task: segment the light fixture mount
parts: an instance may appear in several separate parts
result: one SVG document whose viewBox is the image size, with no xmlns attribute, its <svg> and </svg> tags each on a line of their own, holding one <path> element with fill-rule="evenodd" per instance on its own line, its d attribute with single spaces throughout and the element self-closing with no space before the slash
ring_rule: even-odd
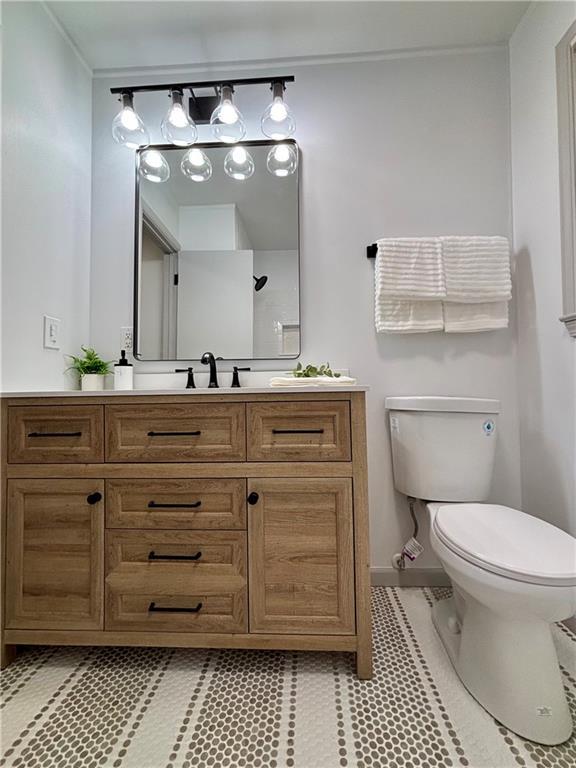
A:
<svg viewBox="0 0 576 768">
<path fill-rule="evenodd" d="M 243 86 L 263 84 L 269 84 L 272 88 L 275 83 L 281 83 L 284 90 L 286 82 L 294 82 L 295 77 L 291 75 L 283 75 L 270 77 L 233 79 L 227 78 L 218 80 L 174 83 L 156 84 L 114 87 L 109 90 L 113 94 L 132 94 L 140 92 L 151 92 L 164 91 L 169 92 L 173 90 L 194 92 L 196 90 L 211 88 L 215 89 L 216 97 L 219 96 L 220 90 L 223 86 L 229 86 L 233 90 L 239 86 Z"/>
</svg>

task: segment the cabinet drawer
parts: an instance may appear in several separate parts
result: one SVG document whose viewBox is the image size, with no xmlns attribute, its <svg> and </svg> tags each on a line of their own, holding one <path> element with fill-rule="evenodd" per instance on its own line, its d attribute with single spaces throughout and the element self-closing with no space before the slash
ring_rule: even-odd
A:
<svg viewBox="0 0 576 768">
<path fill-rule="evenodd" d="M 104 451 L 103 406 L 83 406 L 48 407 L 36 406 L 13 406 L 9 408 L 8 423 L 8 461 L 12 463 L 86 463 L 103 461 Z"/>
<path fill-rule="evenodd" d="M 191 405 L 113 406 L 106 406 L 106 457 L 108 461 L 129 462 L 245 461 L 245 416 L 243 404 L 189 404 Z"/>
<path fill-rule="evenodd" d="M 245 632 L 247 628 L 246 534 L 242 532 L 172 531 L 109 531 L 106 535 L 106 629 L 111 630 L 210 632 L 222 633 Z"/>
<path fill-rule="evenodd" d="M 108 528 L 180 529 L 242 529 L 246 527 L 246 481 L 242 479 L 155 480 L 139 479 L 135 480 L 107 480 L 107 510 L 106 523 Z"/>
<path fill-rule="evenodd" d="M 349 402 L 315 402 L 292 403 L 248 404 L 248 460 L 253 461 L 349 461 L 351 457 L 350 438 L 350 421 Z"/>
</svg>

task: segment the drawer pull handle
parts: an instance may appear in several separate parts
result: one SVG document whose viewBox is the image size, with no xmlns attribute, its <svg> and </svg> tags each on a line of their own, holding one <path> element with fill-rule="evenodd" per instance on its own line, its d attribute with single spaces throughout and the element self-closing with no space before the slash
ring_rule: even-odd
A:
<svg viewBox="0 0 576 768">
<path fill-rule="evenodd" d="M 148 508 L 153 509 L 159 509 L 163 508 L 170 509 L 182 509 L 199 508 L 203 502 L 198 501 L 191 503 L 158 503 L 154 501 L 150 501 L 148 504 Z"/>
<path fill-rule="evenodd" d="M 44 433 L 36 432 L 32 432 L 28 433 L 28 438 L 40 438 L 63 437 L 79 437 L 83 435 L 81 431 L 76 432 L 42 432 Z"/>
<path fill-rule="evenodd" d="M 154 552 L 156 551 L 150 551 L 148 557 L 149 561 L 157 560 L 180 561 L 197 561 L 202 557 L 202 552 L 200 551 L 193 555 L 159 555 Z"/>
<path fill-rule="evenodd" d="M 258 502 L 259 498 L 259 494 L 255 492 L 251 492 L 247 498 L 247 500 L 250 505 L 254 505 Z"/>
<path fill-rule="evenodd" d="M 324 428 L 314 429 L 275 429 L 275 428 L 271 430 L 273 434 L 324 434 Z"/>
<path fill-rule="evenodd" d="M 88 504 L 93 505 L 101 501 L 102 499 L 102 494 L 99 492 L 95 492 L 90 494 L 89 494 L 86 499 Z"/>
<path fill-rule="evenodd" d="M 199 436 L 201 433 L 201 429 L 196 431 L 148 431 L 148 437 L 167 436 Z"/>
<path fill-rule="evenodd" d="M 151 602 L 148 609 L 149 612 L 179 613 L 197 613 L 203 608 L 203 603 L 199 602 L 194 608 L 163 607 L 156 606 L 156 602 Z"/>
</svg>

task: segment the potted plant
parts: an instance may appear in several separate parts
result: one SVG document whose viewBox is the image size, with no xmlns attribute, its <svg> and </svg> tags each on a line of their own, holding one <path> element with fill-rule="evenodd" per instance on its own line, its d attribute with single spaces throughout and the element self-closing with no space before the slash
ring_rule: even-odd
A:
<svg viewBox="0 0 576 768">
<path fill-rule="evenodd" d="M 104 388 L 105 376 L 110 373 L 110 362 L 103 361 L 94 349 L 81 346 L 84 357 L 79 357 L 69 354 L 72 364 L 68 370 L 72 369 L 76 371 L 80 377 L 81 391 L 102 391 Z"/>
</svg>

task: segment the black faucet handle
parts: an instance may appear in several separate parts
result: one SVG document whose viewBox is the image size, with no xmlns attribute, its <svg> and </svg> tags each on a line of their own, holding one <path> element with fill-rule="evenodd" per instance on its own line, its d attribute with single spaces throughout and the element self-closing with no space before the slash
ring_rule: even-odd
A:
<svg viewBox="0 0 576 768">
<path fill-rule="evenodd" d="M 243 367 L 233 366 L 233 374 L 231 387 L 236 388 L 240 388 L 239 372 L 249 371 L 252 369 L 249 367 Z"/>
<path fill-rule="evenodd" d="M 175 372 L 180 373 L 187 373 L 188 375 L 187 379 L 186 388 L 189 389 L 196 388 L 194 378 L 193 371 L 193 367 L 189 366 L 188 368 L 179 369 L 175 369 Z"/>
</svg>

